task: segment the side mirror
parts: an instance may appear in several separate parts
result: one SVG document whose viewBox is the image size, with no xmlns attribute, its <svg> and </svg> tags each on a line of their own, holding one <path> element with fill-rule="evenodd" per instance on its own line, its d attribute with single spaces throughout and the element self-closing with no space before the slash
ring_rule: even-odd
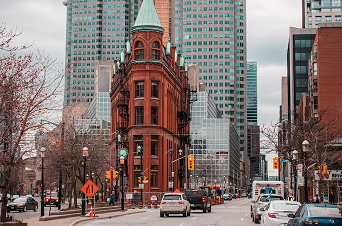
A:
<svg viewBox="0 0 342 226">
<path fill-rule="evenodd" d="M 295 215 L 293 214 L 288 214 L 287 216 L 290 218 L 295 218 Z"/>
<path fill-rule="evenodd" d="M 257 202 L 253 200 L 252 203 L 256 203 Z"/>
<path fill-rule="evenodd" d="M 261 208 L 258 210 L 262 211 L 265 211 L 265 208 Z"/>
</svg>

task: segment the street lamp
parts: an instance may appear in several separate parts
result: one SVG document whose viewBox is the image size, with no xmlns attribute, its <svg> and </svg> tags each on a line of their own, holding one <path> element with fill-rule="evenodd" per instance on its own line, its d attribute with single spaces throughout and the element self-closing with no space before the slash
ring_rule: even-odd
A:
<svg viewBox="0 0 342 226">
<path fill-rule="evenodd" d="M 140 155 L 140 178 L 142 183 L 143 177 L 143 164 L 142 159 L 143 161 L 143 156 L 142 147 L 139 145 L 138 144 L 137 151 Z M 143 190 L 141 187 L 141 194 L 140 201 L 142 205 L 143 199 Z M 140 184 L 139 186 L 141 186 Z"/>
<path fill-rule="evenodd" d="M 297 179 L 296 175 L 297 167 L 296 168 L 298 157 L 298 151 L 294 150 L 292 153 L 292 157 L 294 161 L 293 174 L 294 172 L 294 186 L 292 186 L 292 188 L 294 191 L 293 190 L 294 195 L 294 199 L 297 200 Z M 291 176 L 291 182 L 292 180 L 292 174 Z"/>
<path fill-rule="evenodd" d="M 124 212 L 124 186 L 123 179 L 124 173 L 123 175 L 124 167 L 125 160 L 123 156 L 120 157 L 121 171 L 121 211 Z"/>
<path fill-rule="evenodd" d="M 119 162 L 118 155 L 119 157 L 118 143 L 121 142 L 121 136 L 117 130 L 116 148 L 116 158 L 117 158 L 115 162 L 116 162 L 116 166 L 115 170 L 118 171 L 118 160 Z M 118 177 L 116 177 L 115 182 L 116 180 L 115 187 L 115 200 L 118 200 Z"/>
<path fill-rule="evenodd" d="M 41 171 L 42 171 L 41 174 L 41 217 L 44 217 L 44 177 L 43 170 L 44 168 L 43 164 L 43 160 L 45 156 L 45 150 L 46 150 L 43 146 L 41 149 L 42 166 Z"/>
<path fill-rule="evenodd" d="M 307 152 L 309 152 L 309 142 L 306 140 L 304 140 L 302 144 L 303 151 L 304 155 L 304 160 L 305 172 L 305 176 L 304 180 L 305 179 L 304 183 L 305 191 L 305 201 L 307 204 L 308 200 L 308 193 L 307 178 L 308 174 L 307 176 L 307 166 L 306 164 Z"/>
<path fill-rule="evenodd" d="M 86 158 L 88 155 L 88 149 L 89 148 L 85 147 L 83 149 L 84 165 L 83 163 L 84 167 L 83 182 L 83 186 L 86 182 Z M 82 199 L 82 216 L 85 216 L 85 195 L 83 192 Z"/>
</svg>

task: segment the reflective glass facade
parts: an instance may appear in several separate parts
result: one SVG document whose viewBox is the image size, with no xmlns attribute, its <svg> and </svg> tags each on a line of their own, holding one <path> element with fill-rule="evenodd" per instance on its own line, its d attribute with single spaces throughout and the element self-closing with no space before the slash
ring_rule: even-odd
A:
<svg viewBox="0 0 342 226">
<path fill-rule="evenodd" d="M 342 7 L 342 0 L 302 0 L 306 2 L 305 3 L 304 8 L 305 6 L 305 27 L 308 28 L 318 28 L 318 23 L 326 22 L 330 22 L 341 21 Z"/>
<path fill-rule="evenodd" d="M 101 93 L 97 93 L 90 105 L 84 114 L 84 118 L 89 119 L 100 119 L 104 120 L 109 123 L 111 122 L 110 111 L 111 104 L 110 101 L 110 97 L 108 92 L 99 92 Z"/>
<path fill-rule="evenodd" d="M 72 67 L 69 72 L 65 77 L 64 106 L 79 102 L 91 102 L 95 95 L 95 78 L 96 62 L 99 60 L 113 60 L 119 57 L 120 50 L 125 48 L 125 41 L 129 36 L 129 32 L 138 14 L 138 0 L 67 0 L 65 4 L 67 8 L 66 41 L 66 50 L 65 61 L 66 65 Z M 77 62 L 76 66 L 70 64 Z"/>
<path fill-rule="evenodd" d="M 258 103 L 257 105 L 257 62 L 247 62 L 247 118 L 248 124 L 253 125 L 257 125 L 258 123 L 257 110 Z"/>
<path fill-rule="evenodd" d="M 194 157 L 194 171 L 191 172 L 192 178 L 192 187 L 194 187 L 197 181 L 197 186 L 208 185 L 212 184 L 218 186 L 227 186 L 231 184 L 233 188 L 238 183 L 240 164 L 240 154 L 239 149 L 240 144 L 239 137 L 233 125 L 229 119 L 222 118 L 211 96 L 206 91 L 197 93 L 198 99 L 192 106 L 192 120 L 190 124 L 190 130 L 192 143 L 190 152 Z"/>
</svg>

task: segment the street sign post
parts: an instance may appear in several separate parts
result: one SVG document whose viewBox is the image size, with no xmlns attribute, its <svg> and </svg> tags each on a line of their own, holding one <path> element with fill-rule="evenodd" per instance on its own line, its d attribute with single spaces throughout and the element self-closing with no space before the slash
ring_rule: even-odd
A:
<svg viewBox="0 0 342 226">
<path fill-rule="evenodd" d="M 90 180 L 88 180 L 81 189 L 81 190 L 89 199 L 92 198 L 93 195 L 97 192 L 99 188 Z"/>
<path fill-rule="evenodd" d="M 143 184 L 139 184 L 139 189 L 144 189 L 144 184 L 142 183 Z"/>
<path fill-rule="evenodd" d="M 173 188 L 173 181 L 169 181 L 168 184 L 168 186 L 169 188 Z"/>
</svg>

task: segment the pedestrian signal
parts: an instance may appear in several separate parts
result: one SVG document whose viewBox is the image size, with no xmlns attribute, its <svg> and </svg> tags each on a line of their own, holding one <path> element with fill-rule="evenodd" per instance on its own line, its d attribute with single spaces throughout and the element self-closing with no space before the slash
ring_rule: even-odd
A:
<svg viewBox="0 0 342 226">
<path fill-rule="evenodd" d="M 188 156 L 188 168 L 189 170 L 193 170 L 194 167 L 193 162 L 193 156 Z"/>
<path fill-rule="evenodd" d="M 111 171 L 106 171 L 106 178 L 110 179 L 111 177 Z M 118 175 L 117 176 L 117 171 L 113 171 L 113 178 L 115 179 Z"/>
<path fill-rule="evenodd" d="M 273 169 L 279 169 L 279 158 L 273 158 Z"/>
<path fill-rule="evenodd" d="M 138 182 L 141 183 L 142 181 L 141 182 L 141 177 L 138 177 Z"/>
</svg>

